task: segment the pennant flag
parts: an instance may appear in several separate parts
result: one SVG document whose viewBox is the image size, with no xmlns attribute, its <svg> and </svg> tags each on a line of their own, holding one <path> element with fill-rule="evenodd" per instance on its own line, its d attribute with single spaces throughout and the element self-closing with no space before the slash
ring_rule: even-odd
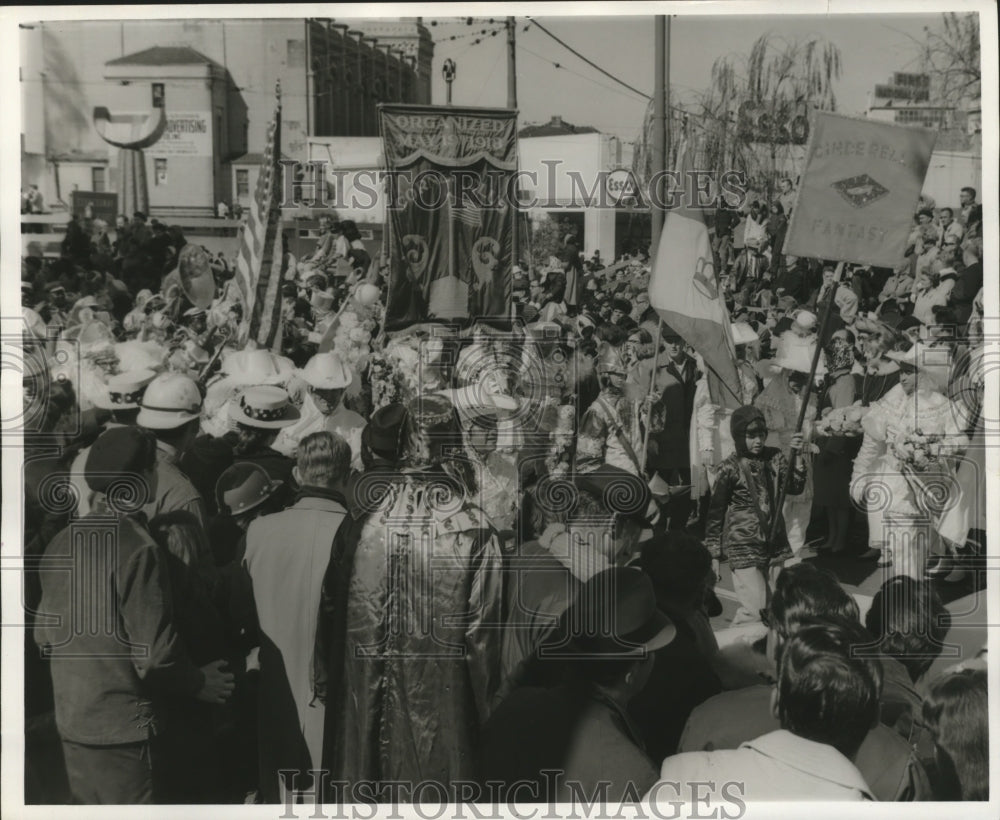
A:
<svg viewBox="0 0 1000 820">
<path fill-rule="evenodd" d="M 282 184 L 280 158 L 281 104 L 279 95 L 273 120 L 269 125 L 265 150 L 249 215 L 241 231 L 240 248 L 236 264 L 235 280 L 243 303 L 244 312 L 240 343 L 252 343 L 263 349 L 278 349 L 281 342 L 280 326 L 281 312 L 280 288 L 284 272 L 284 251 L 281 233 L 281 200 Z"/>
<path fill-rule="evenodd" d="M 679 149 L 681 179 L 685 180 L 684 198 L 680 204 L 667 212 L 660 240 L 652 267 L 649 288 L 650 303 L 669 327 L 700 354 L 704 362 L 712 402 L 726 409 L 735 409 L 743 404 L 741 384 L 737 370 L 729 316 L 715 269 L 707 225 L 701 212 L 692 207 L 694 191 L 685 172 L 690 165 L 688 147 L 686 143 Z"/>
<path fill-rule="evenodd" d="M 805 168 L 784 245 L 785 254 L 895 268 L 904 261 L 904 251 L 937 136 L 935 131 L 816 111 L 807 153 Z"/>
</svg>

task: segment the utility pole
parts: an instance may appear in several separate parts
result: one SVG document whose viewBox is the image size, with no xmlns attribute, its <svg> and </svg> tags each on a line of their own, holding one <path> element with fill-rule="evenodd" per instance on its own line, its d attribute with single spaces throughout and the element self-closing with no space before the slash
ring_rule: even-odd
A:
<svg viewBox="0 0 1000 820">
<path fill-rule="evenodd" d="M 507 55 L 507 108 L 513 109 L 517 109 L 517 102 L 515 37 L 516 31 L 516 19 L 512 16 L 506 18 L 507 44 L 508 48 Z"/>
<path fill-rule="evenodd" d="M 665 66 L 668 53 L 667 37 L 668 27 L 667 16 L 659 15 L 655 18 L 654 37 L 654 92 L 653 99 L 652 174 L 658 179 L 656 191 L 652 192 L 651 213 L 651 235 L 650 258 L 655 259 L 664 222 L 664 210 L 656 203 L 664 201 L 664 186 L 661 171 L 665 170 L 666 160 L 666 93 L 664 85 L 668 72 Z"/>
</svg>

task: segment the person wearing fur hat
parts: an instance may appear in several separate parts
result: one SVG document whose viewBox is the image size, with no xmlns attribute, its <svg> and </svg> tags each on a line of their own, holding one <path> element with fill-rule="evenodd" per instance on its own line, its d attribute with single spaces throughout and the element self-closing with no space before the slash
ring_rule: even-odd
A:
<svg viewBox="0 0 1000 820">
<path fill-rule="evenodd" d="M 813 385 L 807 384 L 814 347 L 790 347 L 775 362 L 780 371 L 753 403 L 763 412 L 769 433 L 767 445 L 787 451 L 796 435 L 795 429 L 803 400 L 809 401 L 801 434 L 808 443 L 811 437 L 812 423 L 817 413 Z M 787 539 L 796 558 L 805 544 L 805 535 L 811 514 L 813 494 L 812 487 L 811 454 L 802 453 L 797 461 L 806 476 L 804 484 L 799 493 L 786 495 L 783 511 L 784 520 L 787 527 Z M 821 358 L 817 366 L 816 377 L 825 375 L 827 370 Z"/>
<path fill-rule="evenodd" d="M 766 445 L 769 430 L 762 410 L 747 404 L 734 411 L 730 421 L 732 438 L 736 451 L 722 462 L 717 473 L 709 508 L 705 537 L 717 578 L 719 561 L 728 559 L 733 576 L 734 589 L 740 605 L 733 619 L 733 625 L 759 621 L 775 578 L 787 559 L 792 557 L 781 511 L 774 508 L 782 481 L 786 484 L 786 495 L 796 496 L 805 486 L 805 471 L 801 461 L 796 461 L 796 469 L 789 474 L 788 462 L 783 451 Z M 803 438 L 799 432 L 791 437 L 790 446 L 795 450 L 801 450 Z M 773 529 L 776 535 L 772 542 L 770 535 Z"/>
</svg>

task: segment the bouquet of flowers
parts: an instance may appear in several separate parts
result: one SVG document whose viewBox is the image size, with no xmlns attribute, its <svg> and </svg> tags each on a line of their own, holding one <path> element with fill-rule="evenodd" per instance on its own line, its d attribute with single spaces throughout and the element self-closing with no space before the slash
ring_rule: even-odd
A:
<svg viewBox="0 0 1000 820">
<path fill-rule="evenodd" d="M 919 429 L 900 435 L 890 445 L 890 451 L 900 462 L 901 472 L 909 485 L 917 508 L 935 520 L 952 505 L 955 486 L 951 466 L 946 458 L 956 453 L 960 448 L 945 435 L 926 433 Z"/>
<path fill-rule="evenodd" d="M 955 453 L 956 449 L 948 441 L 946 436 L 939 434 L 923 433 L 919 428 L 911 432 L 897 437 L 890 445 L 891 452 L 899 461 L 904 469 L 908 469 L 917 472 L 927 472 L 937 467 L 942 458 Z"/>
<path fill-rule="evenodd" d="M 816 422 L 814 429 L 816 435 L 830 437 L 834 436 L 853 437 L 860 437 L 863 433 L 862 421 L 868 409 L 856 405 L 832 409 Z"/>
</svg>

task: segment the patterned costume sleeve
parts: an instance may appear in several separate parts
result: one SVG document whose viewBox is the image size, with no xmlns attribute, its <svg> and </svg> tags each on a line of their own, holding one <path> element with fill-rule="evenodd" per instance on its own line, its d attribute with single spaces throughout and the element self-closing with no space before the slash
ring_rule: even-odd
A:
<svg viewBox="0 0 1000 820">
<path fill-rule="evenodd" d="M 501 681 L 501 643 L 502 633 L 497 627 L 503 623 L 503 561 L 498 537 L 494 530 L 487 528 L 468 534 L 478 541 L 471 555 L 472 582 L 470 588 L 469 612 L 473 615 L 465 634 L 466 661 L 481 725 L 486 721 Z"/>
<path fill-rule="evenodd" d="M 735 467 L 732 461 L 726 460 L 720 466 L 711 498 L 706 526 L 704 543 L 713 559 L 722 559 L 722 532 L 733 488 L 737 479 Z"/>
<path fill-rule="evenodd" d="M 607 437 L 609 430 L 607 421 L 596 407 L 592 406 L 586 411 L 582 420 L 576 444 L 576 469 L 580 472 L 588 472 L 598 468 L 605 461 Z"/>
<path fill-rule="evenodd" d="M 787 457 L 781 451 L 775 455 L 775 465 L 779 476 L 787 477 L 786 496 L 792 496 L 799 495 L 804 491 L 807 475 L 807 467 L 801 453 L 796 459 L 794 468 L 789 476 L 789 465 Z"/>
</svg>

